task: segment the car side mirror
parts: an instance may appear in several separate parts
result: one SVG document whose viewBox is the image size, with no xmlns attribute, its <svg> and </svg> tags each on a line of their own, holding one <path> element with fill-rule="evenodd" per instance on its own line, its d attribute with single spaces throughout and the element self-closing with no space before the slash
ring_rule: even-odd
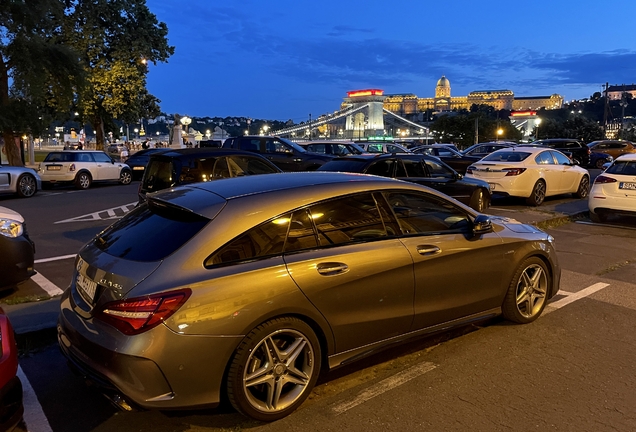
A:
<svg viewBox="0 0 636 432">
<path fill-rule="evenodd" d="M 476 236 L 492 232 L 493 228 L 492 223 L 488 215 L 479 214 L 475 219 L 473 223 L 473 234 Z"/>
<path fill-rule="evenodd" d="M 455 173 L 454 178 L 456 180 L 462 180 L 464 178 L 463 174 L 459 173 Z"/>
</svg>

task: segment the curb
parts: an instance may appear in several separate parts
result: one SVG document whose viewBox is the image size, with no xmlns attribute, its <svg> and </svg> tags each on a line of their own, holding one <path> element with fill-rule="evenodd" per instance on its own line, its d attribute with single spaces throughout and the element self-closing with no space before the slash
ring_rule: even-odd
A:
<svg viewBox="0 0 636 432">
<path fill-rule="evenodd" d="M 60 311 L 60 297 L 36 302 L 30 302 L 13 305 L 2 304 L 2 308 L 9 318 L 16 334 L 22 335 L 56 327 L 58 318 Z"/>
</svg>

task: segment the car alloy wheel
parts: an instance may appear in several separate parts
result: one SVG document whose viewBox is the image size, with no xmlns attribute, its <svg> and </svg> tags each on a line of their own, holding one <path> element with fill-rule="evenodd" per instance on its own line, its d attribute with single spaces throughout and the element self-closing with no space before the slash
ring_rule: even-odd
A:
<svg viewBox="0 0 636 432">
<path fill-rule="evenodd" d="M 122 170 L 120 174 L 120 180 L 119 180 L 121 184 L 126 185 L 130 184 L 132 180 L 132 175 L 130 171 L 126 169 L 127 170 Z"/>
<path fill-rule="evenodd" d="M 489 206 L 488 200 L 485 193 L 484 193 L 483 189 L 479 188 L 474 192 L 472 197 L 470 206 L 474 209 L 479 212 L 484 212 Z"/>
<path fill-rule="evenodd" d="M 596 168 L 601 169 L 602 169 L 606 161 L 603 159 L 597 159 L 596 164 Z"/>
<path fill-rule="evenodd" d="M 75 182 L 77 188 L 82 189 L 88 189 L 90 186 L 92 181 L 91 177 L 88 173 L 84 172 L 82 172 L 77 175 Z"/>
<path fill-rule="evenodd" d="M 583 199 L 587 197 L 589 193 L 590 185 L 588 176 L 584 175 L 581 180 L 575 196 L 580 199 Z"/>
<path fill-rule="evenodd" d="M 298 407 L 309 395 L 318 377 L 321 362 L 319 341 L 311 327 L 299 319 L 291 317 L 272 319 L 259 326 L 247 335 L 237 349 L 229 369 L 227 385 L 228 396 L 233 406 L 241 413 L 261 421 L 274 421 L 286 416 Z"/>
<path fill-rule="evenodd" d="M 546 265 L 543 260 L 537 257 L 532 257 L 525 260 L 518 269 L 513 278 L 509 287 L 502 309 L 504 317 L 509 320 L 519 323 L 528 323 L 533 321 L 539 317 L 545 307 L 550 285 L 550 277 Z"/>
<path fill-rule="evenodd" d="M 21 197 L 31 197 L 36 193 L 37 189 L 36 182 L 34 177 L 28 174 L 23 174 L 18 180 L 17 194 Z"/>
<path fill-rule="evenodd" d="M 530 196 L 527 200 L 527 204 L 535 206 L 540 206 L 543 202 L 545 198 L 546 192 L 546 183 L 542 180 L 538 180 L 535 184 L 532 191 Z"/>
</svg>

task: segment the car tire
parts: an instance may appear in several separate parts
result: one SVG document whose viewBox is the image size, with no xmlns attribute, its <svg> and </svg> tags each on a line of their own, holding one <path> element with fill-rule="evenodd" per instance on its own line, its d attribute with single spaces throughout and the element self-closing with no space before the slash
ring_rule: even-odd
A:
<svg viewBox="0 0 636 432">
<path fill-rule="evenodd" d="M 526 201 L 529 205 L 536 206 L 540 206 L 543 202 L 545 198 L 546 192 L 546 183 L 542 180 L 538 180 L 535 184 L 532 190 L 530 197 L 527 198 Z"/>
<path fill-rule="evenodd" d="M 120 173 L 120 177 L 119 182 L 123 185 L 127 185 L 131 183 L 132 179 L 132 173 L 131 171 L 127 169 L 123 169 Z"/>
<path fill-rule="evenodd" d="M 590 184 L 589 177 L 585 174 L 581 179 L 579 186 L 577 190 L 574 194 L 576 198 L 582 199 L 587 198 L 588 194 L 589 196 Z"/>
<path fill-rule="evenodd" d="M 473 193 L 471 197 L 470 203 L 470 207 L 478 212 L 482 213 L 487 210 L 490 204 L 489 200 L 486 194 L 482 188 L 477 188 Z"/>
<path fill-rule="evenodd" d="M 540 258 L 535 256 L 527 259 L 519 266 L 512 279 L 505 297 L 502 309 L 503 317 L 510 321 L 523 324 L 532 322 L 540 316 L 546 305 L 551 285 L 551 277 L 544 261 Z"/>
<path fill-rule="evenodd" d="M 599 169 L 603 169 L 603 165 L 604 165 L 606 161 L 603 159 L 597 159 L 595 166 Z"/>
<path fill-rule="evenodd" d="M 245 415 L 260 421 L 270 422 L 285 417 L 295 410 L 311 393 L 319 374 L 321 363 L 321 351 L 318 339 L 312 328 L 306 322 L 294 317 L 282 317 L 267 321 L 254 329 L 245 337 L 236 350 L 229 367 L 227 379 L 227 395 L 235 409 Z"/>
<path fill-rule="evenodd" d="M 75 184 L 78 189 L 87 189 L 91 186 L 92 180 L 91 175 L 87 172 L 83 171 L 85 172 L 82 172 L 78 173 L 75 179 Z"/>
<path fill-rule="evenodd" d="M 17 185 L 17 196 L 25 198 L 32 197 L 37 191 L 37 183 L 34 176 L 27 174 L 23 174 L 18 178 Z"/>
</svg>

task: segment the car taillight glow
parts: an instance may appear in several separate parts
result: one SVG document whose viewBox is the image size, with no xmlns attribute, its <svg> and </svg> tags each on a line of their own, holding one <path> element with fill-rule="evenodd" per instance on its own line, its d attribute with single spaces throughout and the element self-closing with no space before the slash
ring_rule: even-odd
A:
<svg viewBox="0 0 636 432">
<path fill-rule="evenodd" d="M 191 296 L 191 289 L 183 289 L 154 295 L 123 300 L 108 303 L 96 314 L 96 318 L 108 323 L 113 326 L 126 335 L 135 335 L 149 330 L 155 327 L 164 321 L 176 312 L 186 301 Z"/>
<path fill-rule="evenodd" d="M 613 178 L 605 176 L 600 175 L 595 179 L 594 183 L 597 184 L 612 183 L 617 182 L 617 180 Z"/>
<path fill-rule="evenodd" d="M 507 171 L 506 176 L 516 176 L 521 174 L 526 171 L 526 168 L 506 168 L 501 171 Z"/>
<path fill-rule="evenodd" d="M 74 163 L 72 163 L 71 165 L 70 163 L 69 170 L 70 171 L 72 172 L 76 170 L 76 167 Z"/>
<path fill-rule="evenodd" d="M 473 166 L 469 166 L 466 171 L 467 174 L 473 174 L 473 170 L 476 168 Z"/>
</svg>

